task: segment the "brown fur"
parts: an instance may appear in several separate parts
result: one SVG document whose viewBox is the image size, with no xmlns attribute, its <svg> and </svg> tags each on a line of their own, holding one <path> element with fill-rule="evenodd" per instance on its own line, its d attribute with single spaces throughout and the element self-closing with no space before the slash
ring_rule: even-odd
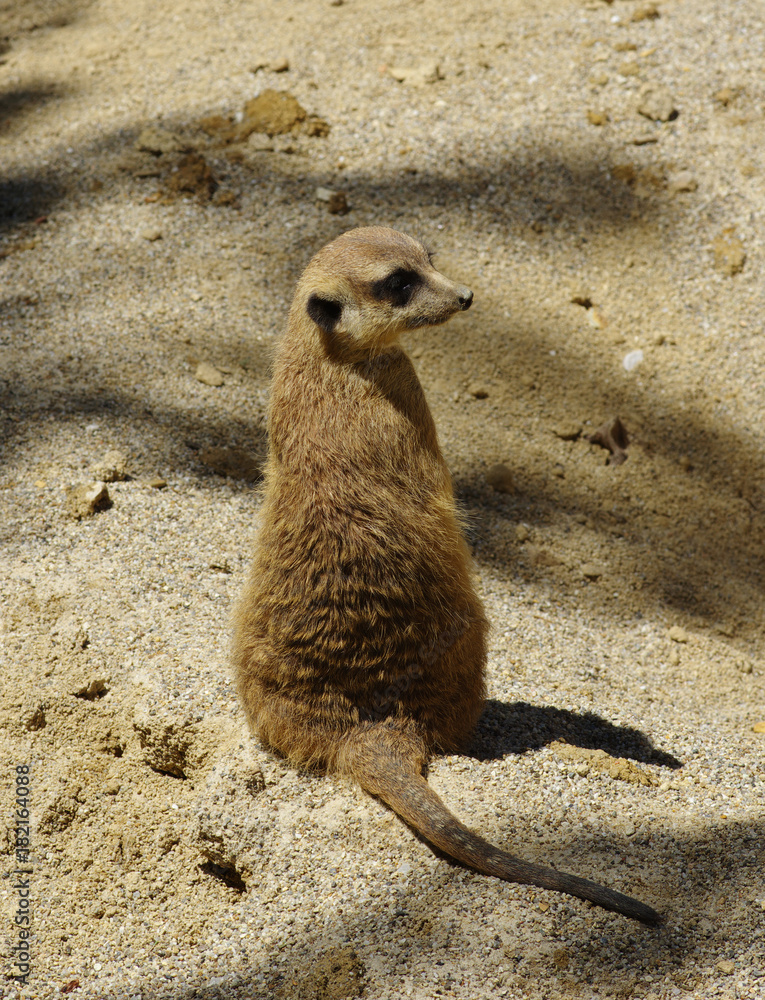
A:
<svg viewBox="0 0 765 1000">
<path fill-rule="evenodd" d="M 482 840 L 457 821 L 421 776 L 431 752 L 457 752 L 465 746 L 483 707 L 487 622 L 471 581 L 471 565 L 433 420 L 412 363 L 396 342 L 404 330 L 443 322 L 472 301 L 472 293 L 438 274 L 421 244 L 391 229 L 369 228 L 350 231 L 319 251 L 300 278 L 275 364 L 269 418 L 270 445 L 262 520 L 252 571 L 235 616 L 234 661 L 239 692 L 251 727 L 265 743 L 299 766 L 346 773 L 384 801 L 434 845 L 485 874 L 565 891 L 652 924 L 659 918 L 648 906 L 590 882 L 517 860 Z"/>
</svg>

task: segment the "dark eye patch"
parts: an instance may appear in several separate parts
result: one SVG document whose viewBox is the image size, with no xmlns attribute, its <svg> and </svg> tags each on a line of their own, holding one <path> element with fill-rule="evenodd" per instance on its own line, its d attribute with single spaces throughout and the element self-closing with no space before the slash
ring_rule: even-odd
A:
<svg viewBox="0 0 765 1000">
<path fill-rule="evenodd" d="M 400 268 L 391 273 L 386 277 L 372 284 L 372 292 L 374 297 L 381 301 L 387 301 L 396 306 L 403 306 L 409 301 L 416 288 L 421 284 L 421 276 L 416 271 Z"/>
</svg>

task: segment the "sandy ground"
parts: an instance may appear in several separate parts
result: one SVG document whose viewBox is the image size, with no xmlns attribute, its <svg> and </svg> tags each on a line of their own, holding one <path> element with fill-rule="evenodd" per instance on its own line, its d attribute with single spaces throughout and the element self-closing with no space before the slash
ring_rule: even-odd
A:
<svg viewBox="0 0 765 1000">
<path fill-rule="evenodd" d="M 2 902 L 3 997 L 164 998 L 526 997 L 755 998 L 765 991 L 765 742 L 763 236 L 765 205 L 765 60 L 762 0 L 471 0 L 467 2 L 264 0 L 1 0 L 0 10 L 0 556 L 3 613 L 0 736 L 4 854 Z M 294 773 L 245 734 L 227 668 L 228 618 L 258 525 L 257 467 L 264 460 L 269 358 L 301 267 L 317 248 L 347 227 L 388 223 L 436 244 L 440 269 L 475 289 L 472 311 L 410 341 L 469 524 L 480 589 L 492 623 L 488 708 L 466 755 L 433 761 L 429 779 L 458 814 L 499 845 L 640 896 L 667 915 L 658 932 L 547 892 L 485 880 L 436 856 L 380 804 L 337 780 Z M 587 439 L 618 417 L 628 436 L 625 458 Z M 30 957 L 26 985 L 12 978 L 26 948 Z M 31 811 L 31 854 L 23 854 L 24 809 Z"/>
</svg>

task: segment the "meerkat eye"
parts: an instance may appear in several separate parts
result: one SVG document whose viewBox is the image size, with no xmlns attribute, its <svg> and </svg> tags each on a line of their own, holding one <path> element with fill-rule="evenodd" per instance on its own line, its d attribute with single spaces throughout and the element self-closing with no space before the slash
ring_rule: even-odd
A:
<svg viewBox="0 0 765 1000">
<path fill-rule="evenodd" d="M 403 306 L 407 304 L 416 288 L 420 283 L 421 279 L 416 271 L 400 268 L 374 284 L 373 289 L 374 295 L 378 300 L 390 302 L 393 306 Z"/>
</svg>

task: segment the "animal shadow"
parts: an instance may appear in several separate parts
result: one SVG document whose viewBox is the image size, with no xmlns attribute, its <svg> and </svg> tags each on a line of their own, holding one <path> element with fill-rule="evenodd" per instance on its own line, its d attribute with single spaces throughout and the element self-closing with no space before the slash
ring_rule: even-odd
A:
<svg viewBox="0 0 765 1000">
<path fill-rule="evenodd" d="M 673 755 L 655 747 L 649 738 L 638 729 L 615 725 L 590 712 L 578 713 L 549 706 L 538 706 L 523 702 L 509 704 L 493 699 L 488 699 L 477 725 L 467 755 L 482 761 L 501 758 L 509 754 L 522 754 L 560 740 L 581 748 L 600 749 L 613 756 L 629 758 L 639 762 L 678 769 L 683 763 Z"/>
</svg>

